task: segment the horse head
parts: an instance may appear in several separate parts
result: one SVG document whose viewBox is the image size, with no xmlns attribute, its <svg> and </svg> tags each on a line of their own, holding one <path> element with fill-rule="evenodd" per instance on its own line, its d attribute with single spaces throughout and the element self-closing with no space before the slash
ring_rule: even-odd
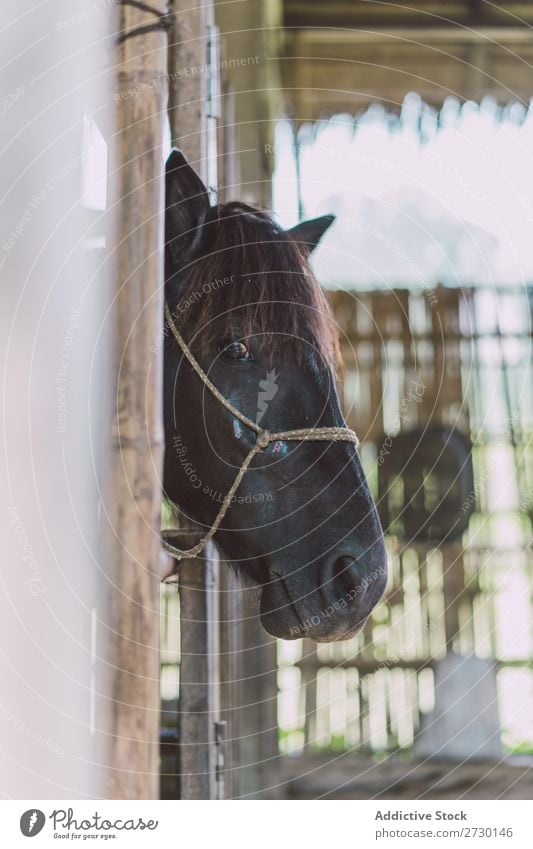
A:
<svg viewBox="0 0 533 849">
<path fill-rule="evenodd" d="M 330 428 L 344 434 L 346 427 L 336 391 L 335 374 L 338 363 L 338 343 L 330 308 L 308 264 L 308 257 L 334 219 L 326 215 L 284 231 L 267 213 L 242 203 L 212 204 L 204 184 L 180 152 L 173 151 L 167 163 L 165 257 L 167 324 L 165 328 L 164 383 L 165 456 L 163 485 L 166 496 L 206 530 L 212 526 L 259 433 Z M 383 593 L 387 570 L 382 528 L 354 443 L 338 439 L 316 440 L 283 438 L 265 443 L 243 475 L 214 537 L 227 560 L 261 589 L 260 614 L 263 627 L 274 636 L 290 639 L 306 636 L 319 642 L 350 638 L 361 627 Z M 169 315 L 192 356 L 187 360 L 169 326 Z"/>
</svg>

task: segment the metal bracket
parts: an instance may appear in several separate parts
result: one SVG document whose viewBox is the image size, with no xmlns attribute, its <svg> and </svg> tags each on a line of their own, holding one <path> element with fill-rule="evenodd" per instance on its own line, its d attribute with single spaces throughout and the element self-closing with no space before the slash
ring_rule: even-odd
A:
<svg viewBox="0 0 533 849">
<path fill-rule="evenodd" d="M 215 774 L 216 792 L 216 799 L 221 800 L 225 798 L 224 790 L 225 790 L 224 772 L 225 766 L 225 747 L 227 736 L 227 721 L 217 721 L 214 723 L 215 735 L 216 759 L 216 770 Z"/>
</svg>

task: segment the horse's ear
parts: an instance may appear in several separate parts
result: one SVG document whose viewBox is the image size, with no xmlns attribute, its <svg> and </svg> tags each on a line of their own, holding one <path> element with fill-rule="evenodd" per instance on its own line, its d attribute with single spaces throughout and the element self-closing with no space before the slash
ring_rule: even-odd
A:
<svg viewBox="0 0 533 849">
<path fill-rule="evenodd" d="M 165 241 L 169 248 L 173 260 L 177 262 L 192 245 L 205 215 L 210 205 L 208 193 L 204 184 L 189 163 L 181 151 L 174 148 L 167 159 L 166 168 L 166 198 Z"/>
<path fill-rule="evenodd" d="M 298 242 L 310 252 L 314 250 L 325 233 L 335 220 L 335 215 L 329 214 L 317 218 L 301 222 L 287 231 L 290 236 Z"/>
</svg>

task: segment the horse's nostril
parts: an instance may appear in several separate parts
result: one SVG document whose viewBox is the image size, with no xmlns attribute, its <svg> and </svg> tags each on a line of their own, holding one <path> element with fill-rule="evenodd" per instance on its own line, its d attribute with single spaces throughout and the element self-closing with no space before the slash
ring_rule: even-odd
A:
<svg viewBox="0 0 533 849">
<path fill-rule="evenodd" d="M 321 590 L 324 600 L 330 605 L 338 602 L 343 607 L 355 599 L 354 592 L 360 598 L 363 593 L 363 587 L 359 588 L 361 581 L 358 573 L 357 562 L 351 555 L 334 558 L 325 565 Z"/>
<path fill-rule="evenodd" d="M 333 571 L 334 579 L 339 591 L 347 594 L 353 592 L 360 582 L 361 578 L 358 567 L 357 561 L 352 557 L 348 556 L 344 556 L 336 559 L 333 565 Z"/>
</svg>

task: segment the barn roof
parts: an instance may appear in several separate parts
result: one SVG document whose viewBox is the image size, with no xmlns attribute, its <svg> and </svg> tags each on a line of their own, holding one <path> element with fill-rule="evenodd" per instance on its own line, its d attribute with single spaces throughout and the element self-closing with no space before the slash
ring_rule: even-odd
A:
<svg viewBox="0 0 533 849">
<path fill-rule="evenodd" d="M 277 118 L 290 116 L 296 127 L 341 113 L 358 118 L 372 103 L 381 103 L 392 113 L 400 113 L 406 94 L 416 91 L 429 106 L 439 110 L 451 94 L 463 102 L 492 96 L 502 108 L 517 101 L 527 107 L 533 95 L 533 2 L 470 0 L 276 0 L 238 3 L 216 0 L 216 21 L 221 33 L 222 56 L 230 60 L 224 77 L 234 99 L 234 118 L 238 139 L 242 198 L 254 202 L 269 203 L 269 183 L 274 161 L 272 152 L 273 130 Z"/>
<path fill-rule="evenodd" d="M 533 2 L 511 2 L 489 3 L 482 0 L 455 0 L 396 3 L 377 0 L 334 0 L 327 2 L 308 0 L 283 0 L 284 35 L 280 61 L 285 102 L 298 123 L 341 112 L 355 114 L 372 102 L 381 102 L 394 111 L 399 110 L 404 96 L 415 89 L 429 105 L 440 107 L 448 95 L 477 101 L 490 94 L 501 104 L 517 101 L 527 103 L 533 95 Z"/>
</svg>

